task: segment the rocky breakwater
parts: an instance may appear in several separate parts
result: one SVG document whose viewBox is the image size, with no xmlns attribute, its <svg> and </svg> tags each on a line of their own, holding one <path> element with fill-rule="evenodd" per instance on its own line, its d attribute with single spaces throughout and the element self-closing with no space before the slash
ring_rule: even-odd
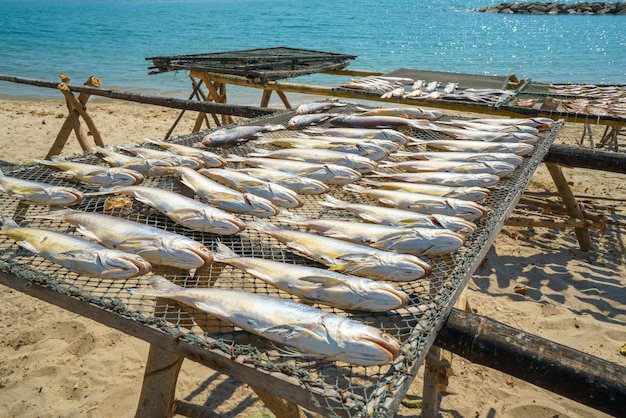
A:
<svg viewBox="0 0 626 418">
<path fill-rule="evenodd" d="M 618 2 L 614 3 L 606 2 L 584 2 L 569 4 L 550 2 L 521 2 L 519 3 L 502 3 L 498 5 L 491 6 L 478 9 L 479 12 L 518 14 L 586 14 L 613 14 L 626 15 L 626 2 Z"/>
</svg>

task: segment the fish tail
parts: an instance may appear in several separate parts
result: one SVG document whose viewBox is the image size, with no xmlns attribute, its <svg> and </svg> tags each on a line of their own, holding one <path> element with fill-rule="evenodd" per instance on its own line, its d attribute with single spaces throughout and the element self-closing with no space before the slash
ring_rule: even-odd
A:
<svg viewBox="0 0 626 418">
<path fill-rule="evenodd" d="M 140 288 L 134 288 L 126 289 L 132 294 L 151 296 L 157 296 L 166 297 L 171 296 L 177 293 L 182 287 L 178 286 L 161 276 L 152 276 L 148 281 L 148 287 Z"/>
<path fill-rule="evenodd" d="M 226 157 L 226 161 L 229 162 L 245 162 L 246 159 L 245 158 L 235 154 L 230 154 Z"/>
<path fill-rule="evenodd" d="M 143 142 L 144 141 L 151 144 L 160 145 L 164 143 L 163 141 L 155 139 L 147 138 L 143 138 Z"/>
<path fill-rule="evenodd" d="M 16 228 L 19 228 L 19 226 L 11 217 L 7 216 L 2 216 L 1 220 L 0 221 L 0 230 Z"/>
<path fill-rule="evenodd" d="M 279 213 L 281 214 L 274 219 L 279 222 L 284 222 L 292 224 L 301 224 L 307 221 L 308 219 L 302 216 L 293 213 L 286 210 L 284 210 Z"/>
<path fill-rule="evenodd" d="M 269 231 L 281 229 L 279 228 L 270 222 L 265 220 L 257 219 L 258 220 L 247 222 L 246 224 L 248 228 L 259 231 Z"/>
<path fill-rule="evenodd" d="M 349 206 L 349 203 L 333 197 L 329 195 L 325 195 L 326 201 L 320 201 L 319 204 L 327 207 L 338 208 L 345 208 Z"/>
<path fill-rule="evenodd" d="M 280 124 L 275 124 L 273 125 L 266 125 L 265 128 L 269 132 L 270 132 L 287 129 L 286 128 L 284 125 Z"/>
<path fill-rule="evenodd" d="M 348 184 L 343 187 L 347 190 L 348 190 L 359 193 L 364 192 L 369 189 L 358 185 L 352 184 Z"/>
<path fill-rule="evenodd" d="M 246 155 L 253 157 L 262 157 L 266 156 L 271 153 L 270 152 L 269 150 L 256 148 L 252 148 L 251 152 L 250 152 Z"/>
</svg>

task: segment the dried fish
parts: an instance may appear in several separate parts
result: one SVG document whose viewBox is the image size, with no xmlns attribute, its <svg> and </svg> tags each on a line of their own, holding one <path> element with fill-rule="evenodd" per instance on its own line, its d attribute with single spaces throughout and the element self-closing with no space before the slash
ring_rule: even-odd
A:
<svg viewBox="0 0 626 418">
<path fill-rule="evenodd" d="M 362 366 L 368 366 L 385 364 L 395 359 L 400 353 L 400 344 L 393 337 L 371 326 L 295 302 L 259 294 L 218 288 L 185 288 L 178 286 L 159 276 L 153 276 L 148 283 L 149 287 L 129 289 L 132 294 L 170 298 L 204 311 L 249 332 L 290 347 L 304 357 L 342 361 Z"/>
<path fill-rule="evenodd" d="M 489 195 L 489 189 L 475 186 L 471 187 L 457 187 L 420 183 L 398 182 L 379 182 L 364 178 L 363 183 L 375 186 L 380 189 L 404 191 L 414 193 L 419 193 L 458 199 L 477 201 L 484 199 Z"/>
<path fill-rule="evenodd" d="M 459 187 L 473 187 L 471 186 L 488 187 L 497 183 L 501 178 L 492 174 L 481 173 L 473 174 L 446 172 L 426 172 L 404 173 L 388 173 L 376 172 L 376 176 L 390 178 L 406 182 L 423 183 Z"/>
<path fill-rule="evenodd" d="M 314 148 L 291 148 L 287 149 L 269 150 L 260 149 L 256 149 L 252 152 L 248 153 L 248 157 L 258 157 L 300 161 L 321 164 L 334 164 L 348 167 L 360 173 L 369 173 L 377 168 L 377 163 L 373 160 L 359 155 L 326 149 Z"/>
<path fill-rule="evenodd" d="M 4 175 L 0 169 L 0 191 L 23 200 L 30 203 L 45 205 L 72 205 L 80 203 L 84 198 L 83 193 L 73 187 L 56 186 L 45 183 L 21 179 Z"/>
<path fill-rule="evenodd" d="M 51 166 L 64 171 L 64 173 L 73 178 L 82 182 L 93 185 L 106 186 L 119 186 L 140 184 L 144 180 L 144 176 L 139 172 L 129 169 L 118 167 L 107 167 L 96 165 L 68 161 L 59 156 L 54 156 L 49 160 L 43 160 L 37 159 L 33 161 L 42 165 Z"/>
<path fill-rule="evenodd" d="M 162 141 L 148 138 L 144 138 L 144 141 L 158 146 L 180 155 L 189 156 L 201 159 L 204 163 L 204 166 L 210 168 L 216 168 L 225 166 L 226 162 L 223 157 L 210 151 L 188 146 Z"/>
<path fill-rule="evenodd" d="M 258 178 L 277 183 L 290 189 L 300 194 L 315 195 L 323 194 L 329 192 L 329 187 L 324 183 L 315 179 L 292 174 L 288 172 L 266 168 L 243 168 L 237 170 L 254 176 Z"/>
<path fill-rule="evenodd" d="M 210 133 L 203 138 L 202 143 L 204 146 L 213 148 L 216 147 L 231 147 L 242 141 L 246 141 L 257 136 L 262 133 L 275 131 L 285 129 L 283 125 L 276 124 L 278 125 L 270 125 L 260 126 L 256 125 L 244 126 L 238 126 L 231 128 L 220 129 Z"/>
</svg>

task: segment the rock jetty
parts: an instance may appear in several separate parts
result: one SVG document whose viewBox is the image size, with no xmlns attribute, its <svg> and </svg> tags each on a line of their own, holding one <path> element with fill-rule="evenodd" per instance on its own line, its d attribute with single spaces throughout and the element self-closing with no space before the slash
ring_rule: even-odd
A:
<svg viewBox="0 0 626 418">
<path fill-rule="evenodd" d="M 613 14 L 626 15 L 626 2 L 618 2 L 614 3 L 606 2 L 584 2 L 568 4 L 553 2 L 522 2 L 518 3 L 502 3 L 498 5 L 480 8 L 477 12 L 518 14 L 587 14 Z"/>
</svg>

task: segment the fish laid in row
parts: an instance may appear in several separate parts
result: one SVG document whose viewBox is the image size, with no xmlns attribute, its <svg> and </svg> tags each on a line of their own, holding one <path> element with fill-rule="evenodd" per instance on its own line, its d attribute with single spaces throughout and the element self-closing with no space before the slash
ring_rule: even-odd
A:
<svg viewBox="0 0 626 418">
<path fill-rule="evenodd" d="M 156 145 L 169 151 L 180 155 L 194 157 L 203 161 L 206 168 L 218 168 L 226 165 L 225 159 L 221 156 L 212 152 L 198 148 L 152 139 L 144 138 L 145 141 L 151 144 Z"/>
<path fill-rule="evenodd" d="M 300 104 L 296 109 L 295 113 L 298 115 L 317 113 L 324 112 L 327 110 L 337 107 L 343 107 L 348 105 L 337 101 L 326 101 L 324 102 L 320 102 L 308 103 Z"/>
<path fill-rule="evenodd" d="M 393 129 L 376 129 L 370 128 L 338 127 L 324 128 L 314 127 L 303 130 L 304 133 L 322 136 L 326 136 L 346 138 L 354 138 L 363 140 L 368 139 L 375 139 L 391 141 L 400 145 L 404 145 L 412 138 L 407 135 Z"/>
<path fill-rule="evenodd" d="M 405 182 L 423 183 L 456 187 L 487 187 L 495 185 L 500 179 L 497 175 L 482 173 L 472 174 L 449 172 L 402 172 L 390 173 L 376 172 L 376 177 L 389 178 Z"/>
<path fill-rule="evenodd" d="M 293 215 L 288 217 L 279 218 L 278 220 L 312 229 L 317 231 L 329 237 L 364 245 L 383 250 L 415 255 L 440 255 L 454 251 L 465 243 L 465 236 L 446 229 L 421 228 L 417 227 L 413 228 L 358 222 L 350 220 L 320 219 L 309 219 Z"/>
<path fill-rule="evenodd" d="M 143 182 L 144 176 L 138 171 L 120 167 L 108 167 L 91 164 L 81 163 L 66 160 L 59 156 L 52 156 L 50 160 L 35 159 L 34 162 L 42 165 L 51 166 L 63 171 L 67 175 L 77 180 L 91 185 L 102 186 L 119 186 L 136 185 Z"/>
<path fill-rule="evenodd" d="M 196 170 L 204 167 L 204 161 L 199 158 L 191 156 L 180 155 L 172 152 L 140 147 L 126 144 L 124 145 L 116 145 L 117 150 L 122 150 L 141 158 L 166 161 L 170 163 L 174 166 L 188 167 Z"/>
<path fill-rule="evenodd" d="M 284 148 L 302 148 L 309 149 L 316 148 L 358 155 L 369 158 L 374 161 L 378 161 L 386 158 L 389 154 L 388 146 L 392 146 L 394 151 L 397 150 L 396 144 L 387 140 L 387 145 L 378 140 L 367 141 L 355 140 L 343 140 L 339 138 L 329 137 L 296 137 L 282 138 L 265 138 L 254 142 L 257 144 L 268 144 Z M 379 141 L 377 143 L 372 141 Z"/>
<path fill-rule="evenodd" d="M 224 148 L 233 146 L 241 142 L 249 140 L 258 136 L 262 133 L 275 131 L 285 129 L 283 125 L 276 124 L 278 125 L 265 125 L 261 126 L 257 125 L 243 126 L 238 126 L 230 128 L 225 128 L 214 131 L 208 134 L 203 138 L 202 143 L 204 146 L 212 148 L 222 147 Z"/>
<path fill-rule="evenodd" d="M 288 122 L 288 129 L 298 129 L 318 124 L 336 116 L 336 114 L 324 113 L 312 113 L 310 114 L 300 114 L 292 117 Z"/>
<path fill-rule="evenodd" d="M 18 245 L 31 252 L 39 255 L 54 263 L 62 266 L 73 272 L 85 276 L 106 279 L 126 279 L 146 274 L 150 272 L 152 268 L 151 264 L 141 256 L 107 248 L 101 245 L 85 239 L 68 234 L 42 229 L 26 227 L 21 227 L 11 218 L 3 217 L 0 234 L 15 240 Z"/>
<path fill-rule="evenodd" d="M 86 237 L 97 241 L 105 247 L 139 255 L 149 262 L 154 265 L 166 265 L 184 269 L 193 269 L 209 265 L 214 261 L 211 251 L 200 243 L 183 235 L 170 232 L 148 225 L 108 215 L 78 211 L 67 209 L 36 217 L 47 219 L 59 219 L 77 227 L 77 231 Z"/>
<path fill-rule="evenodd" d="M 263 168 L 283 171 L 295 175 L 307 177 L 321 181 L 330 184 L 337 184 L 342 185 L 355 182 L 361 179 L 361 173 L 348 167 L 335 164 L 321 164 L 281 159 L 244 157 L 233 155 L 229 155 L 228 160 L 234 162 L 240 162 L 252 167 Z"/>
<path fill-rule="evenodd" d="M 350 168 L 363 174 L 371 172 L 377 168 L 377 163 L 373 160 L 369 158 L 354 154 L 325 149 L 315 148 L 288 148 L 273 150 L 256 149 L 252 152 L 248 153 L 248 157 L 256 157 L 269 158 L 298 161 L 320 164 L 334 164 L 344 166 Z"/>
<path fill-rule="evenodd" d="M 495 175 L 499 177 L 504 177 L 510 174 L 515 170 L 515 166 L 505 162 L 499 161 L 472 162 L 464 161 L 435 160 L 409 160 L 411 161 L 391 162 L 387 162 L 380 165 L 380 168 L 389 168 L 402 170 L 408 172 L 446 172 L 472 174 L 485 173 Z"/>
<path fill-rule="evenodd" d="M 390 108 L 381 108 L 371 109 L 359 108 L 359 113 L 355 114 L 355 116 L 385 116 L 398 117 L 410 119 L 415 119 L 436 120 L 442 118 L 444 115 L 440 112 L 433 110 L 428 110 L 416 107 L 394 107 Z"/>
<path fill-rule="evenodd" d="M 445 151 L 456 152 L 464 152 L 513 153 L 522 156 L 528 155 L 534 151 L 534 146 L 530 144 L 522 143 L 492 142 L 488 142 L 468 140 L 456 140 L 452 139 L 446 140 L 422 140 L 414 139 L 411 144 L 418 145 L 426 145 L 430 147 Z"/>
<path fill-rule="evenodd" d="M 276 215 L 279 211 L 279 208 L 267 199 L 250 193 L 244 193 L 226 186 L 194 170 L 184 167 L 176 167 L 167 170 L 170 172 L 179 176 L 182 183 L 190 189 L 204 201 L 215 207 L 232 213 L 245 214 L 261 217 L 268 217 Z"/>
<path fill-rule="evenodd" d="M 479 201 L 489 196 L 489 189 L 475 186 L 471 187 L 456 187 L 433 184 L 402 182 L 379 182 L 364 178 L 363 183 L 374 186 L 380 189 L 395 190 L 413 193 L 419 193 L 444 197 L 475 201 Z"/>
<path fill-rule="evenodd" d="M 43 205 L 60 206 L 72 205 L 80 203 L 84 198 L 83 193 L 77 189 L 71 187 L 61 186 L 56 186 L 41 182 L 21 179 L 4 175 L 0 169 L 0 191 L 20 199 L 26 202 Z"/>
<path fill-rule="evenodd" d="M 523 157 L 514 153 L 496 152 L 426 152 L 406 152 L 398 153 L 397 156 L 417 160 L 424 160 L 435 161 L 439 160 L 473 162 L 504 162 L 512 165 L 516 167 L 524 161 Z"/>
<path fill-rule="evenodd" d="M 290 264 L 261 258 L 240 256 L 223 244 L 219 243 L 215 255 L 215 261 L 230 265 L 254 276 L 286 292 L 312 302 L 317 302 L 342 309 L 376 312 L 384 312 L 405 306 L 409 300 L 408 295 L 389 284 L 320 268 L 294 264 Z"/>
<path fill-rule="evenodd" d="M 469 221 L 455 216 L 437 215 L 430 215 L 412 211 L 394 208 L 382 207 L 377 205 L 359 204 L 343 201 L 327 195 L 326 200 L 318 203 L 323 206 L 344 210 L 354 214 L 369 222 L 386 225 L 406 227 L 419 227 L 435 229 L 445 229 L 466 235 L 473 234 L 476 230 L 476 225 Z"/>
<path fill-rule="evenodd" d="M 276 343 L 283 344 L 296 350 L 304 357 L 340 361 L 362 366 L 383 365 L 393 360 L 400 354 L 400 345 L 396 339 L 374 327 L 297 302 L 254 293 L 218 288 L 185 288 L 178 286 L 159 276 L 153 276 L 149 282 L 149 287 L 129 289 L 132 294 L 170 298 L 208 313 L 253 334 L 258 335 Z"/>
<path fill-rule="evenodd" d="M 113 148 L 109 146 L 103 148 L 95 146 L 91 149 L 94 154 L 99 155 L 112 167 L 119 167 L 129 169 L 140 172 L 143 176 L 155 176 L 160 175 L 154 170 L 163 167 L 171 167 L 175 166 L 172 162 L 160 159 L 152 159 L 130 156 L 117 152 Z"/>
<path fill-rule="evenodd" d="M 403 254 L 380 250 L 371 247 L 300 231 L 280 228 L 268 222 L 250 222 L 247 227 L 261 233 L 269 235 L 293 250 L 327 266 L 332 270 L 377 280 L 406 281 L 416 280 L 430 274 L 432 269 L 427 263 L 413 255 Z"/>
<path fill-rule="evenodd" d="M 199 170 L 199 173 L 224 185 L 232 188 L 244 193 L 250 193 L 268 200 L 278 207 L 291 208 L 301 207 L 303 202 L 296 192 L 280 184 L 264 180 L 249 174 L 240 171 L 220 168 L 218 169 L 205 169 Z"/>
<path fill-rule="evenodd" d="M 261 179 L 279 184 L 290 189 L 299 194 L 312 195 L 317 195 L 326 193 L 331 189 L 324 182 L 307 177 L 279 170 L 267 168 L 243 168 L 235 170 L 257 177 Z"/>
<path fill-rule="evenodd" d="M 132 197 L 164 214 L 177 223 L 193 230 L 221 235 L 230 235 L 238 233 L 245 229 L 245 223 L 233 214 L 171 191 L 143 186 L 126 186 L 112 188 L 105 191 L 90 193 L 91 196 L 114 194 L 120 194 Z"/>
<path fill-rule="evenodd" d="M 463 219 L 472 220 L 477 219 L 483 216 L 487 213 L 487 209 L 474 201 L 470 201 L 453 198 L 449 198 L 419 193 L 414 193 L 403 191 L 365 188 L 357 185 L 347 185 L 346 189 L 356 193 L 365 195 L 373 198 L 388 206 L 414 211 L 426 214 L 438 214 L 458 217 Z"/>
</svg>

